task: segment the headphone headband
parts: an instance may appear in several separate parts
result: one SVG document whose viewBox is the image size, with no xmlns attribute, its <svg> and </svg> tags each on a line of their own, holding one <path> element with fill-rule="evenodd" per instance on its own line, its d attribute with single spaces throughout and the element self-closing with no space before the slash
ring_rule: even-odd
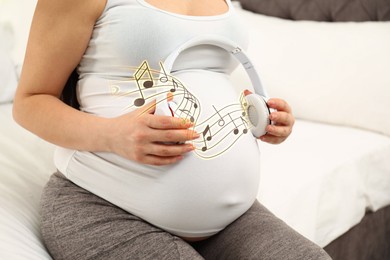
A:
<svg viewBox="0 0 390 260">
<path fill-rule="evenodd" d="M 172 67 L 174 62 L 181 52 L 189 48 L 199 45 L 211 45 L 219 47 L 225 50 L 235 56 L 238 61 L 242 64 L 246 71 L 250 79 L 255 92 L 255 93 L 265 97 L 267 97 L 267 94 L 261 83 L 260 79 L 257 72 L 252 63 L 248 57 L 239 46 L 229 39 L 222 36 L 216 35 L 206 34 L 204 35 L 198 36 L 191 39 L 181 45 L 174 51 L 168 56 L 164 62 L 164 66 L 167 71 L 171 72 Z"/>
<path fill-rule="evenodd" d="M 167 57 L 162 68 L 162 70 L 166 69 L 170 74 L 174 62 L 182 51 L 195 46 L 204 45 L 212 45 L 224 49 L 235 57 L 242 64 L 250 79 L 255 92 L 255 94 L 244 94 L 248 103 L 246 109 L 246 113 L 252 126 L 251 131 L 255 137 L 263 136 L 266 132 L 266 126 L 271 123 L 269 119 L 270 110 L 267 105 L 266 99 L 268 98 L 266 93 L 262 85 L 259 77 L 253 65 L 247 56 L 240 47 L 230 40 L 221 36 L 206 34 L 193 38 L 181 45 Z M 164 115 L 170 115 L 174 116 L 175 112 L 178 108 L 175 102 L 169 102 L 166 95 L 160 95 L 161 100 L 157 99 L 155 114 Z M 194 121 L 194 117 L 191 116 L 191 121 Z M 166 75 L 164 70 L 161 74 Z"/>
</svg>

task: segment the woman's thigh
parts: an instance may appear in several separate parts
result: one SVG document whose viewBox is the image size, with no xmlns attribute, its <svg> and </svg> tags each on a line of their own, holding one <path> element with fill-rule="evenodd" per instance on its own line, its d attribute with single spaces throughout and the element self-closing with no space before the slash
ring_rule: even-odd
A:
<svg viewBox="0 0 390 260">
<path fill-rule="evenodd" d="M 322 248 L 315 244 L 296 232 L 285 223 L 279 219 L 258 202 L 256 201 L 251 208 L 238 219 L 216 235 L 204 241 L 192 243 L 196 250 L 206 259 L 281 259 L 285 260 L 292 259 L 306 260 L 313 259 L 318 260 L 327 259 L 331 259 Z"/>
<path fill-rule="evenodd" d="M 49 251 L 55 259 L 135 259 L 203 259 L 193 248 L 181 239 L 153 226 L 139 218 L 128 213 L 106 201 L 79 187 L 68 180 L 60 173 L 55 173 L 48 182 L 43 192 L 41 204 L 42 210 L 42 236 Z"/>
</svg>

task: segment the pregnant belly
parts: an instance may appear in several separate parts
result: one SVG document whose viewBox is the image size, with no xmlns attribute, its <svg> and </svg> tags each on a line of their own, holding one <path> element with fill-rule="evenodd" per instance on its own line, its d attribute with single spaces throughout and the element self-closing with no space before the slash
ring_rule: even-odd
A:
<svg viewBox="0 0 390 260">
<path fill-rule="evenodd" d="M 243 138 L 236 145 L 238 152 L 232 149 L 212 160 L 205 160 L 200 158 L 194 153 L 186 155 L 184 159 L 174 165 L 159 167 L 138 164 L 113 154 L 103 153 L 75 152 L 69 163 L 66 172 L 67 177 L 78 185 L 105 199 L 131 213 L 138 216 L 151 223 L 176 235 L 186 237 L 201 237 L 213 235 L 225 227 L 245 212 L 252 204 L 256 198 L 259 179 L 259 159 L 257 146 L 252 140 Z"/>
<path fill-rule="evenodd" d="M 210 72 L 209 77 L 204 77 L 204 72 L 191 72 L 190 75 L 179 73 L 175 74 L 190 92 L 199 102 L 196 110 L 190 100 L 187 115 L 193 115 L 196 122 L 196 130 L 201 133 L 201 137 L 193 142 L 197 149 L 192 153 L 186 154 L 183 160 L 175 164 L 166 166 L 153 166 L 140 164 L 109 153 L 93 153 L 77 151 L 73 155 L 68 164 L 65 175 L 75 183 L 131 213 L 138 216 L 155 225 L 176 235 L 189 238 L 210 236 L 221 230 L 245 212 L 252 204 L 256 198 L 259 179 L 259 152 L 256 140 L 251 134 L 245 132 L 246 127 L 245 123 L 240 123 L 244 117 L 241 110 L 238 96 L 230 84 L 226 75 Z M 181 100 L 188 100 L 188 95 L 175 95 L 176 103 L 180 104 Z"/>
</svg>

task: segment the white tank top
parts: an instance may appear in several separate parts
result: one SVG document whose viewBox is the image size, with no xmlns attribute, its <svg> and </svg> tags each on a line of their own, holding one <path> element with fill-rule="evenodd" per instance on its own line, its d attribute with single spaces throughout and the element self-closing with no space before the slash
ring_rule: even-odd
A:
<svg viewBox="0 0 390 260">
<path fill-rule="evenodd" d="M 150 166 L 131 161 L 114 154 L 101 152 L 96 153 L 57 148 L 54 161 L 57 167 L 66 177 L 78 185 L 157 226 L 179 236 L 192 237 L 200 237 L 213 235 L 221 230 L 245 212 L 252 204 L 256 198 L 259 179 L 259 152 L 256 140 L 251 134 L 244 134 L 246 125 L 240 113 L 239 96 L 228 77 L 238 64 L 235 58 L 222 49 L 208 45 L 201 45 L 184 51 L 178 58 L 173 67 L 173 74 L 199 102 L 201 108 L 195 129 L 202 133 L 200 138 L 194 141 L 197 151 L 185 154 L 184 159 L 177 163 L 167 166 Z M 161 61 L 185 41 L 202 34 L 217 34 L 228 38 L 244 48 L 248 46 L 248 38 L 245 30 L 233 8 L 231 1 L 227 0 L 229 10 L 224 14 L 212 16 L 190 16 L 177 14 L 159 9 L 142 0 L 108 0 L 102 15 L 96 22 L 90 42 L 78 68 L 79 76 L 77 91 L 81 111 L 104 117 L 115 117 L 136 109 L 134 101 L 142 95 L 148 97 L 147 91 L 136 84 L 135 75 L 145 60 L 151 70 L 159 71 Z M 147 80 L 149 73 L 144 73 L 138 82 Z"/>
</svg>

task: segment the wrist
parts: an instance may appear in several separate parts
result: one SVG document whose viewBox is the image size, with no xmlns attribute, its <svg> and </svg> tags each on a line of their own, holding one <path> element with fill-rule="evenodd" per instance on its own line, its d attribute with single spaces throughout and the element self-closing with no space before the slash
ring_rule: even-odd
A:
<svg viewBox="0 0 390 260">
<path fill-rule="evenodd" d="M 112 123 L 113 123 L 111 118 L 104 118 L 102 117 L 97 120 L 95 129 L 89 133 L 95 137 L 91 139 L 92 141 L 92 146 L 96 152 L 112 152 L 113 149 L 112 144 L 113 133 L 115 133 L 111 130 L 113 129 Z M 92 132 L 97 131 L 94 133 Z"/>
</svg>

